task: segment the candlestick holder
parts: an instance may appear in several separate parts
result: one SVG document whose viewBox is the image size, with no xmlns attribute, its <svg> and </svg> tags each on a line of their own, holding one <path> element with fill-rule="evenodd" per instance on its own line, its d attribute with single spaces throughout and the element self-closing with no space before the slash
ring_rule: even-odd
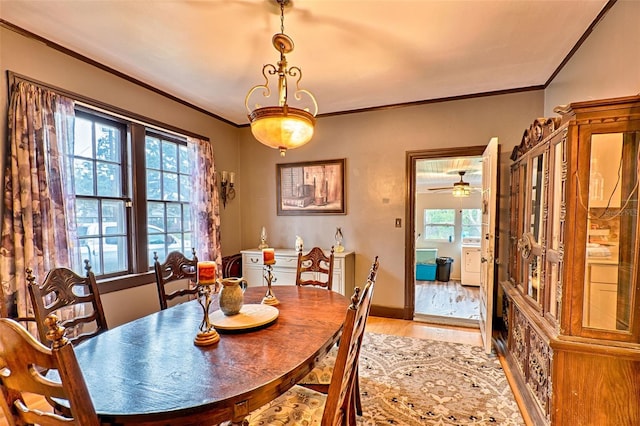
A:
<svg viewBox="0 0 640 426">
<path fill-rule="evenodd" d="M 207 346 L 217 343 L 220 339 L 219 335 L 212 324 L 209 317 L 209 310 L 212 300 L 212 295 L 216 293 L 218 287 L 217 282 L 202 284 L 199 281 L 197 285 L 198 293 L 198 301 L 203 309 L 203 319 L 199 327 L 199 331 L 193 343 L 198 346 Z"/>
<path fill-rule="evenodd" d="M 270 305 L 272 306 L 277 305 L 280 303 L 274 294 L 272 290 L 272 282 L 277 281 L 277 278 L 273 276 L 273 268 L 272 264 L 265 264 L 264 267 L 264 277 L 266 280 L 268 289 L 266 294 L 262 300 L 262 304 Z"/>
</svg>

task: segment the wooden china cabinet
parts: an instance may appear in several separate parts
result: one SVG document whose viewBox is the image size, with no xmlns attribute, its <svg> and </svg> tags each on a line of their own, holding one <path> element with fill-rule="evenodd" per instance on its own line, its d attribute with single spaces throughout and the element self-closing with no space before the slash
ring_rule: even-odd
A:
<svg viewBox="0 0 640 426">
<path fill-rule="evenodd" d="M 524 398 L 527 411 L 537 425 L 640 425 L 640 242 L 638 208 L 638 182 L 640 166 L 640 96 L 595 101 L 581 102 L 557 108 L 558 117 L 535 120 L 512 153 L 510 206 L 509 279 L 502 283 L 504 332 L 498 338 L 499 348 L 505 352 L 507 363 Z"/>
</svg>

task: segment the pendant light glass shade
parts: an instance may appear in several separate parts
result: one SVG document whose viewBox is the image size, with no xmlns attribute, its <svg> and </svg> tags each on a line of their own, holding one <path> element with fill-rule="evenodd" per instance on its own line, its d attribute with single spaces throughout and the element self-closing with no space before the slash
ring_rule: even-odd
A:
<svg viewBox="0 0 640 426">
<path fill-rule="evenodd" d="M 288 149 L 297 148 L 307 143 L 312 139 L 314 132 L 315 119 L 310 112 L 286 106 L 280 107 L 276 106 L 259 108 L 253 111 L 249 116 L 251 123 L 251 129 L 254 136 L 258 141 L 270 147 L 279 149 L 283 153 Z"/>
</svg>

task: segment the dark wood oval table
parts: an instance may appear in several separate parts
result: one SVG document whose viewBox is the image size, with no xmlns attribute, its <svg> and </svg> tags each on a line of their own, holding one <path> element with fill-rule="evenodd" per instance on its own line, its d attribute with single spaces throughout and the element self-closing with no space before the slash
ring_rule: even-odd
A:
<svg viewBox="0 0 640 426">
<path fill-rule="evenodd" d="M 104 424 L 169 425 L 208 425 L 228 420 L 239 421 L 251 411 L 272 400 L 292 386 L 309 372 L 317 361 L 324 356 L 340 336 L 349 300 L 340 294 L 319 288 L 275 285 L 272 290 L 280 301 L 278 318 L 271 324 L 257 330 L 220 334 L 220 340 L 216 345 L 204 347 L 195 346 L 193 342 L 203 317 L 203 309 L 197 301 L 190 301 L 113 328 L 78 345 L 75 351 L 98 415 Z M 259 303 L 266 292 L 266 287 L 249 287 L 245 293 L 245 304 Z M 212 311 L 218 308 L 217 301 L 212 306 Z"/>
</svg>

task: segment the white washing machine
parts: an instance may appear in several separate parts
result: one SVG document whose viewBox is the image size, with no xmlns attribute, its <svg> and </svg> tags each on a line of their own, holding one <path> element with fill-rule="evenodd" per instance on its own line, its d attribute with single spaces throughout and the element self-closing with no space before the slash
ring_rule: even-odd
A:
<svg viewBox="0 0 640 426">
<path fill-rule="evenodd" d="M 461 284 L 464 285 L 480 286 L 481 258 L 481 248 L 477 245 L 462 245 L 462 253 L 461 257 L 462 261 L 461 270 Z"/>
</svg>

